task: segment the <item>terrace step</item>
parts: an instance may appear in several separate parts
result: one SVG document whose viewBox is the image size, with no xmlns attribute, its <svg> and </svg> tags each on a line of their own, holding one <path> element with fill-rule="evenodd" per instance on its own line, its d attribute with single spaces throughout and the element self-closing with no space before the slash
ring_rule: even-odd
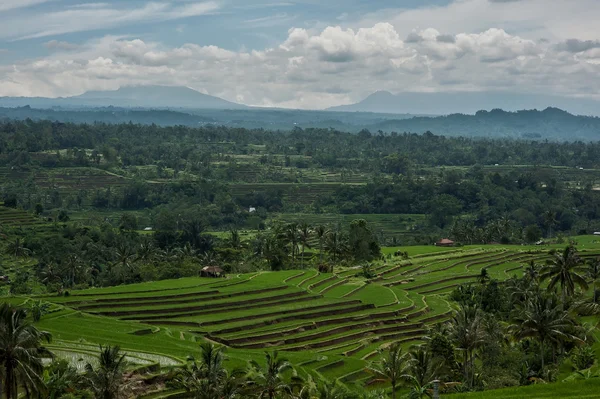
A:
<svg viewBox="0 0 600 399">
<path fill-rule="evenodd" d="M 284 296 L 276 297 L 270 297 L 268 302 L 257 303 L 258 300 L 250 301 L 245 304 L 238 302 L 235 307 L 225 308 L 201 307 L 199 306 L 190 308 L 193 309 L 199 308 L 191 312 L 189 308 L 163 309 L 160 314 L 150 311 L 142 311 L 145 313 L 127 312 L 118 312 L 121 313 L 127 313 L 132 316 L 122 317 L 123 320 L 152 320 L 169 319 L 220 313 L 227 311 L 236 311 L 273 306 L 275 304 L 279 306 L 304 301 L 316 300 L 322 297 L 318 295 L 309 296 L 307 292 L 300 292 Z M 146 316 L 154 314 L 157 316 Z M 178 311 L 180 313 L 173 313 Z"/>
<path fill-rule="evenodd" d="M 163 301 L 164 297 L 146 297 L 142 299 L 134 298 L 129 299 L 127 302 L 110 302 L 110 300 L 99 300 L 103 302 L 101 303 L 89 305 L 75 306 L 77 309 L 82 310 L 99 309 L 106 308 L 108 305 L 121 308 L 124 307 L 138 307 L 146 305 L 146 302 L 153 302 L 153 304 L 167 305 L 171 305 L 198 302 L 199 300 L 204 301 L 208 301 L 238 297 L 243 296 L 254 295 L 271 292 L 284 290 L 289 288 L 289 286 L 281 286 L 279 287 L 268 288 L 250 291 L 243 291 L 227 294 L 220 294 L 219 291 L 210 291 L 207 293 L 193 293 L 169 296 L 167 297 L 172 299 L 179 298 L 190 298 L 188 299 L 169 300 Z M 206 296 L 205 295 L 217 293 L 219 295 Z M 69 306 L 73 303 L 68 301 L 65 305 Z"/>
</svg>

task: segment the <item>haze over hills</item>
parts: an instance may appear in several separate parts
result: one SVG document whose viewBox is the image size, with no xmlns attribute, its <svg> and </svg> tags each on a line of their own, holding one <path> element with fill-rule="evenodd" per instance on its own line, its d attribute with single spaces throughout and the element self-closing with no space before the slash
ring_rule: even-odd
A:
<svg viewBox="0 0 600 399">
<path fill-rule="evenodd" d="M 355 104 L 332 107 L 327 110 L 342 112 L 372 112 L 397 114 L 446 115 L 458 113 L 467 114 L 473 114 L 480 110 L 502 109 L 508 111 L 528 110 L 535 109 L 542 110 L 549 107 L 560 108 L 577 115 L 589 115 L 600 116 L 600 102 L 588 99 L 529 94 L 494 92 L 420 93 L 408 92 L 393 94 L 387 91 L 377 91 L 363 100 Z"/>
<path fill-rule="evenodd" d="M 298 128 L 335 129 L 339 131 L 358 132 L 366 128 L 374 134 L 380 131 L 386 133 L 420 133 L 431 132 L 437 135 L 453 136 L 570 141 L 576 140 L 591 141 L 600 140 L 600 117 L 577 116 L 556 108 L 548 108 L 542 111 L 535 110 L 512 112 L 507 112 L 502 110 L 480 111 L 474 115 L 456 114 L 434 117 L 407 117 L 403 115 L 349 112 L 285 110 L 255 108 L 222 110 L 218 109 L 178 110 L 159 110 L 120 108 L 38 109 L 28 107 L 0 108 L 0 119 L 46 119 L 64 122 L 91 123 L 95 122 L 116 123 L 130 122 L 143 124 L 200 126 L 207 125 L 219 125 L 252 129 L 262 129 L 288 131 Z"/>
<path fill-rule="evenodd" d="M 68 107 L 72 108 L 83 107 L 107 107 L 111 106 L 118 107 L 166 109 L 184 108 L 189 109 L 247 109 L 247 106 L 228 101 L 221 98 L 205 94 L 183 86 L 160 86 L 150 85 L 148 86 L 138 86 L 122 87 L 114 91 L 90 91 L 78 96 L 59 98 L 0 97 L 0 106 L 7 107 L 20 107 L 28 105 L 35 108 Z"/>
</svg>

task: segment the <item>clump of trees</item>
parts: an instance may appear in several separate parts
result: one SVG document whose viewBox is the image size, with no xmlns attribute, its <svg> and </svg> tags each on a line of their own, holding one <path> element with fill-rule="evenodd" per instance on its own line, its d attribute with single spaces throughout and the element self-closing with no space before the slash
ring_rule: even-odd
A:
<svg viewBox="0 0 600 399">
<path fill-rule="evenodd" d="M 178 228 L 158 229 L 149 234 L 142 234 L 130 229 L 131 221 L 123 217 L 117 229 L 106 222 L 94 227 L 72 224 L 57 226 L 42 236 L 24 231 L 15 231 L 14 236 L 5 247 L 5 253 L 13 257 L 37 259 L 33 274 L 24 271 L 11 280 L 10 291 L 14 294 L 30 294 L 38 281 L 48 291 L 62 294 L 72 289 L 79 289 L 94 286 L 108 286 L 198 275 L 203 266 L 220 266 L 227 272 L 250 272 L 258 270 L 274 270 L 316 268 L 322 272 L 331 272 L 339 265 L 359 264 L 380 259 L 381 252 L 378 240 L 368 223 L 363 220 L 356 220 L 345 226 L 313 226 L 306 223 L 277 223 L 263 231 L 248 236 L 234 228 L 219 238 L 205 232 L 206 224 L 201 214 L 190 212 L 184 215 Z"/>
</svg>

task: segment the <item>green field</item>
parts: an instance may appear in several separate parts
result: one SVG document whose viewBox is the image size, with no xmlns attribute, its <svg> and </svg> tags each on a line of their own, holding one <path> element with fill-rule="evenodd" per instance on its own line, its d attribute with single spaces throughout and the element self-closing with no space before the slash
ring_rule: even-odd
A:
<svg viewBox="0 0 600 399">
<path fill-rule="evenodd" d="M 547 257 L 547 248 L 517 246 L 511 247 L 489 246 L 442 249 L 430 247 L 385 248 L 386 253 L 407 249 L 411 257 L 410 261 L 393 257 L 375 268 L 378 276 L 367 284 L 361 277 L 355 277 L 357 269 L 338 268 L 335 274 L 321 274 L 313 270 L 296 270 L 234 275 L 224 279 L 188 278 L 114 287 L 72 291 L 69 296 L 43 298 L 56 304 L 56 310 L 39 322 L 39 327 L 52 333 L 54 339 L 53 348 L 59 351 L 60 356 L 69 359 L 93 354 L 95 344 L 119 344 L 127 351 L 132 359 L 142 365 L 152 360 L 168 367 L 184 362 L 186 356 L 194 352 L 203 339 L 227 345 L 231 366 L 244 366 L 249 359 L 260 358 L 265 350 L 280 349 L 294 363 L 319 372 L 327 378 L 339 378 L 348 383 L 367 384 L 369 377 L 360 372 L 368 362 L 378 359 L 380 349 L 396 341 L 407 347 L 420 342 L 429 326 L 449 319 L 453 309 L 444 296 L 460 283 L 472 282 L 484 267 L 492 277 L 502 280 L 514 275 L 520 275 L 523 264 L 532 259 L 542 261 Z M 593 237 L 578 237 L 582 257 L 599 256 L 600 248 Z M 532 387 L 521 390 L 509 390 L 506 397 L 518 397 Z M 490 393 L 463 397 L 483 398 Z"/>
</svg>

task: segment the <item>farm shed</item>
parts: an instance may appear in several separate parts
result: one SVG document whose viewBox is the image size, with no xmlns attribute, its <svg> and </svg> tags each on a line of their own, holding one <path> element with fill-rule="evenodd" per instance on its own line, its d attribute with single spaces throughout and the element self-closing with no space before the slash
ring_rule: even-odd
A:
<svg viewBox="0 0 600 399">
<path fill-rule="evenodd" d="M 201 269 L 201 274 L 200 272 L 201 277 L 211 277 L 215 278 L 220 277 L 225 277 L 225 273 L 223 269 L 217 266 L 205 266 L 205 267 Z"/>
<path fill-rule="evenodd" d="M 455 242 L 449 239 L 445 238 L 440 240 L 434 245 L 441 247 L 450 247 L 454 246 Z"/>
</svg>

